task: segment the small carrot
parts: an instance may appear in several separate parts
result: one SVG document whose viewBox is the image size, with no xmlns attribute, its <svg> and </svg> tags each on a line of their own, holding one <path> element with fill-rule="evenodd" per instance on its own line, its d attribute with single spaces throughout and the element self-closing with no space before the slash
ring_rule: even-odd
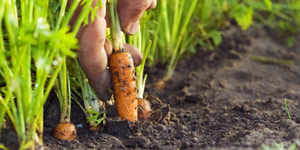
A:
<svg viewBox="0 0 300 150">
<path fill-rule="evenodd" d="M 70 123 L 60 123 L 56 125 L 54 133 L 54 137 L 58 139 L 63 140 L 71 141 L 76 138 L 77 134 L 76 127 L 75 128 L 74 124 Z"/>
<path fill-rule="evenodd" d="M 156 84 L 156 88 L 159 89 L 165 89 L 166 85 L 166 81 L 167 80 L 161 79 L 157 81 Z"/>
<path fill-rule="evenodd" d="M 150 117 L 152 109 L 151 110 L 151 105 L 149 101 L 145 99 L 138 99 L 138 120 L 146 120 Z"/>
<path fill-rule="evenodd" d="M 110 57 L 109 60 L 110 73 L 112 77 L 113 84 L 114 90 L 114 97 L 116 102 L 117 110 L 119 115 L 122 120 L 128 120 L 134 123 L 137 119 L 137 108 L 138 104 L 137 97 L 137 93 L 135 77 L 135 71 L 134 69 L 133 60 L 130 53 L 126 51 L 122 50 L 118 51 L 114 51 Z"/>
<path fill-rule="evenodd" d="M 67 70 L 67 66 L 66 61 L 64 61 L 57 80 L 55 85 L 56 87 L 56 92 L 57 96 L 60 106 L 60 122 L 56 125 L 54 133 L 54 137 L 61 140 L 66 140 L 71 141 L 76 138 L 77 134 L 76 128 L 75 128 L 74 124 L 72 124 L 70 120 L 71 114 L 71 89 L 69 75 Z"/>
</svg>

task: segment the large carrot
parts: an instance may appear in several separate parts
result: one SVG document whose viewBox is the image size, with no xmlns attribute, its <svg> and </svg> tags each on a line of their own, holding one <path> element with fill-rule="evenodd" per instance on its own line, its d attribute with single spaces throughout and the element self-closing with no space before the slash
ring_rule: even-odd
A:
<svg viewBox="0 0 300 150">
<path fill-rule="evenodd" d="M 119 115 L 122 120 L 128 120 L 132 122 L 138 121 L 137 120 L 138 115 L 137 106 L 138 108 L 137 94 L 136 81 L 133 60 L 130 53 L 124 49 L 122 37 L 123 37 L 116 8 L 117 0 L 110 0 L 109 5 L 108 3 L 109 8 L 110 22 L 111 35 L 112 39 L 113 52 L 109 59 L 109 67 L 111 76 L 112 76 L 114 92 L 114 96 L 116 103 L 117 110 Z"/>
<path fill-rule="evenodd" d="M 110 56 L 109 61 L 110 72 L 112 77 L 114 90 L 114 96 L 116 103 L 118 113 L 122 120 L 128 120 L 134 122 L 137 120 L 137 93 L 135 77 L 135 72 L 132 58 L 130 53 L 126 51 L 116 51 Z"/>
</svg>

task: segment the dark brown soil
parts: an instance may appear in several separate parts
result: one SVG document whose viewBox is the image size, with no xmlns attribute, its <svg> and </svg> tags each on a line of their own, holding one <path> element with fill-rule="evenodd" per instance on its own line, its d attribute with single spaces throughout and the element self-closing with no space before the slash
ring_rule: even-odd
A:
<svg viewBox="0 0 300 150">
<path fill-rule="evenodd" d="M 173 78 L 168 82 L 167 87 L 163 90 L 156 89 L 154 84 L 163 75 L 165 68 L 160 66 L 146 70 L 150 77 L 148 81 L 147 94 L 159 96 L 163 102 L 171 105 L 171 111 L 175 113 L 179 121 L 167 125 L 159 124 L 140 123 L 133 127 L 128 121 L 113 121 L 109 120 L 103 131 L 97 132 L 88 131 L 88 126 L 85 122 L 83 114 L 75 104 L 72 110 L 72 120 L 75 125 L 82 124 L 84 128 L 78 128 L 78 136 L 76 140 L 70 142 L 53 139 L 53 130 L 58 121 L 58 104 L 54 98 L 50 99 L 46 105 L 44 143 L 46 150 L 59 149 L 180 149 L 220 149 L 224 150 L 235 149 L 259 149 L 263 144 L 272 145 L 277 142 L 288 145 L 300 138 L 300 46 L 293 48 L 287 48 L 277 39 L 273 39 L 268 29 L 257 29 L 253 28 L 246 32 L 235 28 L 224 31 L 223 42 L 217 51 L 209 52 L 199 49 L 195 55 L 180 62 Z M 273 63 L 264 63 L 252 60 L 252 56 L 261 56 L 276 59 L 295 60 L 296 64 Z M 284 103 L 285 97 L 293 120 L 288 119 Z"/>
</svg>

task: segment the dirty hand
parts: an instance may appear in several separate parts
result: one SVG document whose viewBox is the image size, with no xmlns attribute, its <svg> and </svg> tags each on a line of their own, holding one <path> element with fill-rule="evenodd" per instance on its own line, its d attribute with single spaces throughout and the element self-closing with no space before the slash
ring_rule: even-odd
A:
<svg viewBox="0 0 300 150">
<path fill-rule="evenodd" d="M 98 17 L 95 18 L 94 22 L 87 25 L 88 26 L 81 27 L 77 36 L 79 40 L 79 44 L 80 46 L 78 56 L 79 62 L 83 70 L 86 74 L 90 84 L 95 91 L 98 97 L 102 100 L 106 100 L 110 99 L 111 94 L 108 90 L 111 86 L 111 77 L 109 71 L 107 70 L 108 62 L 108 58 L 112 52 L 112 47 L 110 42 L 106 38 L 106 31 L 107 23 L 105 18 L 106 16 L 106 0 L 102 0 L 103 6 L 97 13 Z M 156 5 L 156 0 L 118 0 L 118 11 L 119 17 L 121 24 L 122 30 L 127 34 L 134 34 L 137 32 L 139 25 L 139 21 L 144 11 L 154 8 Z M 130 52 L 133 58 L 135 65 L 139 65 L 141 61 L 142 55 L 136 47 L 132 45 L 124 44 L 125 50 Z M 80 12 L 79 8 L 75 13 L 73 18 L 77 18 Z M 95 5 L 98 0 L 94 0 L 94 5 Z"/>
</svg>

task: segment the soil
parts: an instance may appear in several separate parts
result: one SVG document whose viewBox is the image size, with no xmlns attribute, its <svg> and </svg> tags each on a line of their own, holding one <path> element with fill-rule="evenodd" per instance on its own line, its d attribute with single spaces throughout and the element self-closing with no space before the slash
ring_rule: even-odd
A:
<svg viewBox="0 0 300 150">
<path fill-rule="evenodd" d="M 158 123 L 140 122 L 134 126 L 126 121 L 117 121 L 110 116 L 103 130 L 97 132 L 89 131 L 82 112 L 75 104 L 72 108 L 72 121 L 78 128 L 78 138 L 70 142 L 53 139 L 53 130 L 59 119 L 58 103 L 55 97 L 50 97 L 45 108 L 44 146 L 46 150 L 71 149 L 194 149 L 217 149 L 222 150 L 241 149 L 246 150 L 259 149 L 264 145 L 272 145 L 276 143 L 284 143 L 287 147 L 300 137 L 300 45 L 288 49 L 282 44 L 280 39 L 275 39 L 272 32 L 267 28 L 259 28 L 255 27 L 243 32 L 239 28 L 233 27 L 223 32 L 223 41 L 217 51 L 206 51 L 200 48 L 194 55 L 180 62 L 173 77 L 167 84 L 165 89 L 157 89 L 154 84 L 163 76 L 166 66 L 159 66 L 146 70 L 149 77 L 146 90 L 147 94 L 159 97 L 165 103 L 170 105 L 171 111 L 178 118 L 168 122 Z M 269 61 L 257 61 L 252 58 L 258 56 L 292 61 L 295 63 L 288 63 Z M 284 100 L 285 98 L 292 120 L 289 119 L 285 108 Z"/>
</svg>

